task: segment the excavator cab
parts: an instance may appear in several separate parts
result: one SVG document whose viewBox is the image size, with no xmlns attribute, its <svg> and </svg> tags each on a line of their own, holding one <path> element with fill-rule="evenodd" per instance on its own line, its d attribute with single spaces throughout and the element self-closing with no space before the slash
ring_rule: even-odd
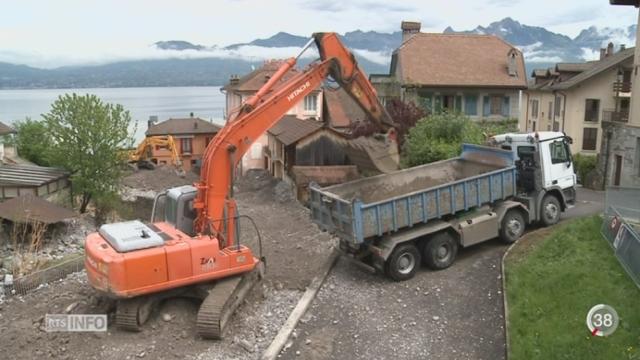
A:
<svg viewBox="0 0 640 360">
<path fill-rule="evenodd" d="M 190 236 L 195 236 L 194 223 L 196 216 L 196 212 L 193 207 L 193 202 L 195 198 L 197 191 L 195 187 L 188 185 L 175 187 L 157 195 L 154 202 L 151 221 L 152 223 L 156 221 L 156 216 L 159 215 L 166 222 L 172 225 L 177 229 Z M 165 214 L 159 214 L 159 211 L 163 211 Z M 164 199 L 164 206 L 162 206 L 162 199 Z"/>
</svg>

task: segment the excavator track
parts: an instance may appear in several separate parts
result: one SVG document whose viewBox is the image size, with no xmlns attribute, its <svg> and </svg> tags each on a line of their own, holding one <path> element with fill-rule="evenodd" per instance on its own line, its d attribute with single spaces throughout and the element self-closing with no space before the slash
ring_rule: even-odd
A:
<svg viewBox="0 0 640 360">
<path fill-rule="evenodd" d="M 142 314 L 141 309 L 145 306 L 149 299 L 142 297 L 143 298 L 138 298 L 119 300 L 117 304 L 115 322 L 118 327 L 124 330 L 136 332 L 141 331 L 141 327 L 148 318 L 141 317 Z"/>
<path fill-rule="evenodd" d="M 258 280 L 260 270 L 257 269 L 244 275 L 229 278 L 218 281 L 208 292 L 200 307 L 197 317 L 197 331 L 198 335 L 205 339 L 221 339 L 228 320 L 245 298 L 248 293 Z"/>
</svg>

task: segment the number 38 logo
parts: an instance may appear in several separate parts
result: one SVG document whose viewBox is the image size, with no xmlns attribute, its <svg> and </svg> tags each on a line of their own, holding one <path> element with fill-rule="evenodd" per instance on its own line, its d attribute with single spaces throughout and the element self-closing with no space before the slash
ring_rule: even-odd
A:
<svg viewBox="0 0 640 360">
<path fill-rule="evenodd" d="M 611 306 L 603 304 L 598 304 L 590 309 L 587 315 L 586 323 L 589 330 L 593 336 L 609 336 L 617 329 L 619 321 L 617 312 Z"/>
</svg>

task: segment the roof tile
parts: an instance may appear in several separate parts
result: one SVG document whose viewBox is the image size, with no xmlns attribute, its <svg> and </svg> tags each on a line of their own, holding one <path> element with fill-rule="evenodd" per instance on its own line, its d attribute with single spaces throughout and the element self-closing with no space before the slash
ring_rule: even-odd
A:
<svg viewBox="0 0 640 360">
<path fill-rule="evenodd" d="M 222 127 L 200 118 L 171 118 L 167 120 L 151 126 L 146 132 L 146 136 L 169 135 L 180 135 L 217 133 Z"/>
<path fill-rule="evenodd" d="M 526 76 L 523 56 L 521 52 L 503 40 L 493 35 L 449 34 L 418 33 L 403 43 L 394 53 L 398 58 L 398 66 L 401 72 L 401 79 L 404 84 L 412 84 L 426 86 L 476 86 L 526 88 Z M 508 72 L 508 53 L 514 49 L 518 55 L 516 59 L 516 76 L 510 76 Z"/>
</svg>

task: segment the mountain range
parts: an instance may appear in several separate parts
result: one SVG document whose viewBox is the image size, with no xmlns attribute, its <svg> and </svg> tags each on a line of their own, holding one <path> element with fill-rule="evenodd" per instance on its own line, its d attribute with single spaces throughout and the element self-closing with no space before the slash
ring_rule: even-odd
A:
<svg viewBox="0 0 640 360">
<path fill-rule="evenodd" d="M 308 42 L 308 37 L 280 32 L 270 37 L 221 47 L 196 44 L 183 40 L 159 41 L 152 45 L 154 55 L 152 59 L 143 58 L 97 65 L 67 66 L 51 69 L 44 69 L 4 62 L 0 62 L 0 88 L 60 88 L 154 86 L 200 86 L 225 84 L 230 75 L 244 74 L 259 66 L 267 58 L 292 56 L 296 50 Z M 485 26 L 478 26 L 474 29 L 457 31 L 450 27 L 445 28 L 444 33 L 492 34 L 500 37 L 523 51 L 528 71 L 535 67 L 545 67 L 557 62 L 573 62 L 597 59 L 599 49 L 609 42 L 631 46 L 635 44 L 636 25 L 611 28 L 588 27 L 573 38 L 539 27 L 522 24 L 509 17 Z M 389 33 L 356 30 L 341 35 L 342 41 L 352 50 L 367 73 L 387 73 L 392 51 L 401 44 L 402 35 L 400 31 Z M 314 55 L 302 59 L 302 66 L 314 59 Z"/>
</svg>

